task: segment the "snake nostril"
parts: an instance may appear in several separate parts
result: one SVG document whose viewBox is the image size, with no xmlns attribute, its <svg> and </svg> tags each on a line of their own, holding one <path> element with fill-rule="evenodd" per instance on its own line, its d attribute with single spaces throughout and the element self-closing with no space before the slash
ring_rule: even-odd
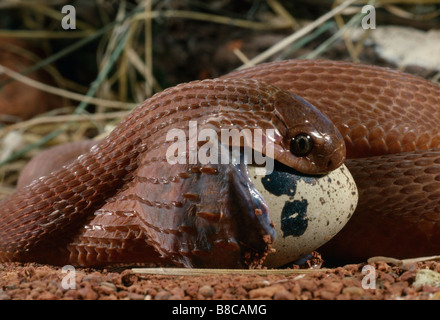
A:
<svg viewBox="0 0 440 320">
<path fill-rule="evenodd" d="M 327 164 L 327 168 L 331 168 L 333 163 L 332 164 L 332 160 L 329 160 Z"/>
</svg>

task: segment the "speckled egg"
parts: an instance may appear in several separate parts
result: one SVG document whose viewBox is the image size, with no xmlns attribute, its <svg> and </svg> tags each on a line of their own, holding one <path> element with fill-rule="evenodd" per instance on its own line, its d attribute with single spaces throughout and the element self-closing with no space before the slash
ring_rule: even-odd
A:
<svg viewBox="0 0 440 320">
<path fill-rule="evenodd" d="M 248 166 L 249 174 L 257 189 L 265 199 L 276 231 L 276 238 L 273 247 L 276 251 L 268 255 L 264 265 L 270 267 L 278 267 L 299 259 L 320 247 L 340 231 L 351 217 L 356 207 L 358 199 L 358 192 L 354 181 L 348 169 L 343 165 L 339 168 L 324 176 L 304 176 L 277 162 L 272 173 L 265 175 L 257 175 L 255 166 Z"/>
</svg>

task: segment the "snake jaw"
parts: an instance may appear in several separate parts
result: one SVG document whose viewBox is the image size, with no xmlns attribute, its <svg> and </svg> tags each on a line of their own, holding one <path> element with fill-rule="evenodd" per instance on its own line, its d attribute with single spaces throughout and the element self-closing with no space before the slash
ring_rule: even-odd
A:
<svg viewBox="0 0 440 320">
<path fill-rule="evenodd" d="M 264 198 L 256 188 L 253 183 L 249 175 L 248 162 L 242 158 L 239 164 L 235 164 L 233 170 L 233 186 L 235 194 L 244 201 L 239 204 L 242 209 L 247 213 L 252 221 L 262 230 L 262 234 L 266 234 L 270 236 L 272 242 L 275 240 L 276 236 L 269 213 L 269 208 Z"/>
<path fill-rule="evenodd" d="M 199 213 L 205 211 L 209 212 L 218 211 L 218 219 L 206 222 L 206 216 L 201 221 L 193 216 L 187 216 L 192 222 L 188 221 L 187 224 L 197 224 L 197 240 L 186 241 L 186 243 L 198 243 L 205 248 L 205 254 L 181 257 L 175 257 L 186 266 L 197 267 L 218 267 L 233 268 L 252 267 L 260 265 L 266 256 L 271 250 L 271 246 L 276 236 L 273 224 L 269 214 L 269 209 L 264 199 L 256 189 L 250 178 L 243 152 L 241 150 L 239 163 L 219 165 L 215 166 L 218 173 L 216 177 L 207 175 L 202 176 L 193 186 L 201 196 L 198 206 Z M 223 181 L 214 188 L 212 184 L 218 181 Z"/>
</svg>

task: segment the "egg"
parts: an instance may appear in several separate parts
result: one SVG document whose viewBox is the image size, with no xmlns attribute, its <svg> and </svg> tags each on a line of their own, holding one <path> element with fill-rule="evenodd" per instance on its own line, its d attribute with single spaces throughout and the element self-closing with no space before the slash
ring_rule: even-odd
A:
<svg viewBox="0 0 440 320">
<path fill-rule="evenodd" d="M 273 171 L 267 175 L 261 175 L 257 166 L 248 166 L 249 175 L 255 186 L 265 200 L 269 208 L 269 213 L 276 231 L 276 238 L 272 247 L 274 251 L 267 256 L 264 265 L 268 267 L 278 267 L 298 260 L 320 247 L 338 233 L 348 221 L 354 212 L 358 201 L 358 192 L 354 180 L 346 166 L 344 165 L 326 175 L 320 176 L 310 176 L 302 175 L 277 162 Z"/>
</svg>

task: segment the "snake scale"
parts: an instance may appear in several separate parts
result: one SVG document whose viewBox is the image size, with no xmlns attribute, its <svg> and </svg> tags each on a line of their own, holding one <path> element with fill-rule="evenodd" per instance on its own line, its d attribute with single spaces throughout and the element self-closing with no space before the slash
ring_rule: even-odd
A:
<svg viewBox="0 0 440 320">
<path fill-rule="evenodd" d="M 249 181 L 249 177 L 237 165 L 168 164 L 164 155 L 171 142 L 165 140 L 166 132 L 172 128 L 186 130 L 188 121 L 196 119 L 200 128 L 221 129 L 274 129 L 275 159 L 304 174 L 324 174 L 338 167 L 344 160 L 359 188 L 359 203 L 355 213 L 344 229 L 322 248 L 323 254 L 353 261 L 375 255 L 402 257 L 439 254 L 440 247 L 440 87 L 424 79 L 386 68 L 342 62 L 314 60 L 290 60 L 264 64 L 234 72 L 218 79 L 191 82 L 168 89 L 145 101 L 103 141 L 70 164 L 21 188 L 0 204 L 0 260 L 26 261 L 93 266 L 124 262 L 147 262 L 168 261 L 187 267 L 251 267 L 260 264 L 269 251 L 274 236 L 267 207 Z"/>
</svg>

